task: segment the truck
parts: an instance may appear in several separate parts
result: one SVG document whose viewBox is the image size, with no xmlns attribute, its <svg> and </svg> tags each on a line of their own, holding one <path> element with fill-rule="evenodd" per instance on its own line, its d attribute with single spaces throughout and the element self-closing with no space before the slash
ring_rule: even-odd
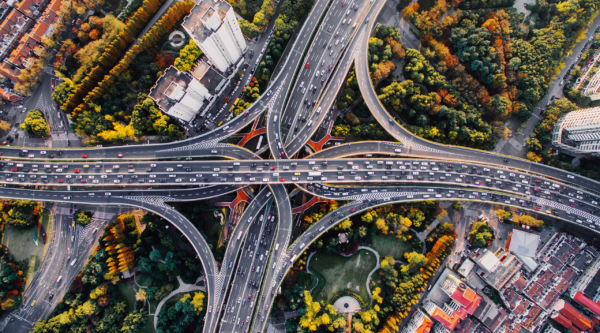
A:
<svg viewBox="0 0 600 333">
<path fill-rule="evenodd" d="M 308 171 L 308 176 L 321 176 L 322 174 L 321 172 L 315 171 L 310 171 L 309 173 Z"/>
</svg>

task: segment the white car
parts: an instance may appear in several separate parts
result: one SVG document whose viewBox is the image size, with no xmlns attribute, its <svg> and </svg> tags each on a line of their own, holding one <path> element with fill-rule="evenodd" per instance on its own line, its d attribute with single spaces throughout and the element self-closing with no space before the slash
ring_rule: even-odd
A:
<svg viewBox="0 0 600 333">
<path fill-rule="evenodd" d="M 116 179 L 112 182 L 116 184 L 121 182 L 119 181 L 121 180 Z"/>
</svg>

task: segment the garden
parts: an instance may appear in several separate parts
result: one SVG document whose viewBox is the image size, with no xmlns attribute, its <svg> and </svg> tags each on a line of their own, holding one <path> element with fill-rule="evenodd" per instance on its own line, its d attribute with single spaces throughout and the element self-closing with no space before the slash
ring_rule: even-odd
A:
<svg viewBox="0 0 600 333">
<path fill-rule="evenodd" d="M 345 294 L 357 294 L 362 307 L 369 304 L 370 299 L 366 289 L 368 275 L 377 266 L 377 258 L 371 251 L 365 250 L 361 250 L 349 257 L 342 256 L 338 254 L 324 253 L 318 253 L 312 256 L 309 263 L 308 270 L 315 273 L 319 280 L 317 287 L 312 291 L 313 298 L 317 301 L 323 301 L 327 304 L 332 304 L 334 300 Z"/>
</svg>

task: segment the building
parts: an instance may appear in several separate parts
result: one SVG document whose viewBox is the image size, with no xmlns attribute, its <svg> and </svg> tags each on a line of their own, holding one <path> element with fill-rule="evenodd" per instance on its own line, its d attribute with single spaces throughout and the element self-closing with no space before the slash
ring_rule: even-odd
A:
<svg viewBox="0 0 600 333">
<path fill-rule="evenodd" d="M 238 63 L 246 49 L 246 43 L 240 28 L 235 14 L 231 5 L 224 1 L 202 0 L 193 7 L 189 15 L 184 18 L 183 26 L 186 31 L 192 38 L 214 66 L 224 73 L 231 67 Z"/>
<path fill-rule="evenodd" d="M 477 257 L 476 262 L 482 269 L 489 273 L 493 273 L 498 267 L 500 263 L 499 259 L 495 256 L 493 252 L 492 252 L 485 249 L 484 248 L 483 253 L 481 256 Z"/>
<path fill-rule="evenodd" d="M 521 268 L 523 264 L 517 257 L 500 249 L 496 254 L 486 250 L 483 254 L 476 258 L 475 261 L 479 266 L 481 268 L 477 270 L 477 275 L 483 279 L 488 284 L 497 290 L 501 290 L 504 286 Z"/>
<path fill-rule="evenodd" d="M 440 279 L 443 283 L 436 283 L 435 288 L 430 294 L 434 293 L 438 294 L 437 300 L 443 303 L 441 307 L 434 303 L 432 299 L 428 299 L 424 302 L 423 307 L 430 317 L 442 324 L 445 329 L 452 331 L 456 328 L 459 322 L 466 319 L 468 315 L 472 315 L 481 303 L 482 298 L 478 295 L 447 268 L 446 271 L 441 275 Z"/>
<path fill-rule="evenodd" d="M 223 86 L 223 84 L 226 80 L 223 76 L 211 67 L 202 65 L 205 70 L 202 74 L 195 71 L 193 75 L 189 73 L 179 71 L 173 66 L 166 69 L 164 73 L 157 81 L 154 87 L 150 90 L 149 97 L 155 101 L 161 111 L 170 116 L 179 119 L 184 122 L 190 122 L 202 108 L 207 107 L 214 98 L 214 96 Z"/>
<path fill-rule="evenodd" d="M 416 310 L 410 320 L 400 333 L 429 333 L 433 324 L 432 320 L 420 310 Z"/>
<path fill-rule="evenodd" d="M 592 156 L 600 156 L 600 107 L 596 107 L 569 112 L 558 120 L 552 132 L 552 144 L 559 149 L 575 154 L 589 154 Z"/>
<path fill-rule="evenodd" d="M 600 316 L 600 305 L 599 305 L 588 298 L 580 292 L 577 292 L 573 298 L 573 300 L 577 302 L 586 308 L 597 316 Z"/>
<path fill-rule="evenodd" d="M 586 316 L 573 307 L 573 306 L 561 299 L 559 300 L 553 305 L 551 318 L 566 328 L 576 333 L 583 332 L 591 332 L 593 327 L 592 321 Z"/>
<path fill-rule="evenodd" d="M 538 246 L 540 242 L 540 238 L 538 235 L 526 232 L 516 229 L 514 229 L 512 233 L 510 242 L 509 251 L 516 255 L 530 257 L 535 257 Z"/>
</svg>

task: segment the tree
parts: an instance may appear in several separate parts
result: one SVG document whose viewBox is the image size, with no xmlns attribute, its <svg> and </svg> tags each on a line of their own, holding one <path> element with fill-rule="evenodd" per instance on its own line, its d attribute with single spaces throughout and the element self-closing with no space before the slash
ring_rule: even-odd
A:
<svg viewBox="0 0 600 333">
<path fill-rule="evenodd" d="M 204 293 L 200 292 L 195 293 L 195 294 L 191 303 L 197 313 L 199 313 L 201 312 L 203 308 L 203 304 L 205 296 Z"/>
<path fill-rule="evenodd" d="M 145 301 L 146 299 L 146 293 L 145 289 L 139 288 L 135 296 L 136 300 L 139 301 Z"/>
<path fill-rule="evenodd" d="M 43 114 L 38 110 L 34 109 L 29 111 L 25 119 L 23 124 L 21 124 L 21 129 L 26 132 L 30 134 L 39 135 L 45 135 L 49 134 L 48 126 L 44 118 Z"/>
<path fill-rule="evenodd" d="M 528 159 L 535 162 L 540 162 L 542 161 L 542 157 L 537 154 L 533 151 L 531 151 L 526 154 L 527 159 Z"/>
<path fill-rule="evenodd" d="M 3 120 L 0 120 L 0 130 L 7 131 L 11 128 L 11 125 L 7 122 Z"/>
<path fill-rule="evenodd" d="M 237 21 L 239 22 L 240 28 L 243 34 L 250 38 L 254 38 L 258 37 L 260 33 L 259 29 L 254 23 L 241 19 Z M 280 30 L 284 30 L 282 29 L 277 29 Z M 282 23 L 283 25 L 283 21 L 281 21 Z"/>
<path fill-rule="evenodd" d="M 455 211 L 460 211 L 461 207 L 462 207 L 462 203 L 459 201 L 455 201 L 452 205 L 452 206 Z"/>
<path fill-rule="evenodd" d="M 144 309 L 139 309 L 141 310 L 136 310 L 128 314 L 123 321 L 123 324 L 120 331 L 126 333 L 137 333 L 142 331 L 146 323 L 148 317 L 146 314 Z"/>
<path fill-rule="evenodd" d="M 494 232 L 492 228 L 485 222 L 474 222 L 472 230 L 469 236 L 469 240 L 471 244 L 475 247 L 483 248 L 493 241 L 494 237 Z"/>
<path fill-rule="evenodd" d="M 180 50 L 179 57 L 175 60 L 174 65 L 179 71 L 186 72 L 190 70 L 195 64 L 198 58 L 203 54 L 200 49 L 191 38 L 189 42 L 184 48 Z"/>
<path fill-rule="evenodd" d="M 340 125 L 336 125 L 333 129 L 333 135 L 339 137 L 345 137 L 349 135 L 350 133 L 350 127 L 349 125 L 341 124 Z"/>
</svg>

